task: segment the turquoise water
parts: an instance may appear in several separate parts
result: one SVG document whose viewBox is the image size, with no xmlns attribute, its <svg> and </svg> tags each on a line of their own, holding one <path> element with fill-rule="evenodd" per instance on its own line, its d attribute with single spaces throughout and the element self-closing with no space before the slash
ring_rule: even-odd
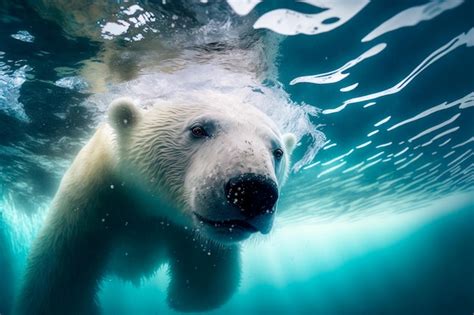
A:
<svg viewBox="0 0 474 315">
<path fill-rule="evenodd" d="M 0 298 L 0 313 L 8 315 L 29 247 L 38 230 L 61 177 L 73 157 L 103 119 L 108 102 L 118 95 L 129 95 L 141 100 L 145 107 L 158 98 L 171 97 L 189 89 L 211 88 L 252 99 L 284 129 L 295 133 L 299 140 L 290 177 L 282 192 L 274 229 L 270 235 L 254 237 L 243 244 L 241 287 L 229 302 L 211 313 L 220 314 L 266 313 L 358 314 L 471 314 L 474 310 L 474 205 L 473 201 L 474 1 L 310 1 L 300 2 L 284 1 L 173 2 L 137 1 L 97 4 L 98 15 L 84 14 L 95 23 L 70 24 L 75 11 L 54 11 L 43 2 L 0 1 Z M 174 313 L 166 306 L 167 266 L 137 287 L 112 276 L 103 280 L 98 300 L 105 314 L 139 314 Z M 104 46 L 119 52 L 111 68 L 100 67 L 110 62 Z M 114 73 L 116 67 L 127 69 L 126 73 Z"/>
</svg>

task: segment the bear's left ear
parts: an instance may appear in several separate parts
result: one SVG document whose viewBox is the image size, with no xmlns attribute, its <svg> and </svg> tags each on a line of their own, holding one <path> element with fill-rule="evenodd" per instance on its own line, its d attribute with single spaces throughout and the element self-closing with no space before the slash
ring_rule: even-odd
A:
<svg viewBox="0 0 474 315">
<path fill-rule="evenodd" d="M 294 149 L 296 145 L 297 139 L 295 135 L 291 133 L 287 133 L 282 136 L 282 137 L 285 148 L 288 155 L 292 155 L 291 154 Z"/>
<path fill-rule="evenodd" d="M 115 100 L 109 105 L 108 112 L 108 119 L 110 124 L 113 128 L 119 132 L 122 132 L 134 126 L 141 117 L 141 111 L 135 104 L 133 100 L 129 98 L 123 97 Z"/>
</svg>

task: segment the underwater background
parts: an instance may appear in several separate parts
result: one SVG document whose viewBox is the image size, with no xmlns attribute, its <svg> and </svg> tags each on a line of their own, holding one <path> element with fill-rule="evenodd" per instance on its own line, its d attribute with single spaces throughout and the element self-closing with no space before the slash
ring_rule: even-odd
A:
<svg viewBox="0 0 474 315">
<path fill-rule="evenodd" d="M 151 102 L 154 96 L 144 95 L 143 87 L 157 86 L 180 79 L 184 88 L 198 84 L 229 88 L 224 83 L 243 89 L 250 84 L 226 74 L 205 81 L 195 72 L 176 76 L 154 73 L 134 79 L 106 83 L 106 90 L 96 91 L 81 73 L 86 61 L 99 55 L 104 41 L 120 40 L 121 45 L 131 50 L 161 31 L 181 45 L 186 41 L 184 26 L 195 23 L 192 34 L 195 47 L 238 44 L 245 48 L 247 29 L 255 29 L 262 41 L 257 50 L 262 61 L 258 90 L 273 102 L 261 105 L 281 124 L 298 135 L 299 143 L 289 179 L 283 190 L 274 229 L 270 235 L 256 237 L 243 244 L 243 278 L 239 290 L 227 304 L 209 314 L 472 314 L 474 310 L 474 118 L 474 0 L 397 1 L 339 0 L 269 1 L 242 0 L 214 1 L 110 1 L 114 13 L 102 17 L 90 28 L 98 27 L 100 40 L 78 35 L 63 25 L 53 22 L 48 11 L 42 11 L 41 1 L 0 1 L 0 314 L 9 314 L 29 247 L 41 223 L 62 176 L 74 156 L 104 118 L 104 110 L 110 100 L 119 95 L 137 93 L 143 99 Z M 175 313 L 166 306 L 167 271 L 165 266 L 138 287 L 111 276 L 103 280 L 99 299 L 104 314 L 158 314 Z M 214 68 L 203 68 L 204 75 Z"/>
</svg>

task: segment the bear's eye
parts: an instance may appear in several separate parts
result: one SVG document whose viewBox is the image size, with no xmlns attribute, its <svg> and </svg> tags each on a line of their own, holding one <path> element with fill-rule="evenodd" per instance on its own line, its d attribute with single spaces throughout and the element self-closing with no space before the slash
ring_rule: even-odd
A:
<svg viewBox="0 0 474 315">
<path fill-rule="evenodd" d="M 281 159 L 284 153 L 282 149 L 280 148 L 276 149 L 273 152 L 274 157 L 279 160 L 280 159 Z"/>
<path fill-rule="evenodd" d="M 194 137 L 200 138 L 208 136 L 208 134 L 205 129 L 201 126 L 195 126 L 191 128 L 191 131 Z"/>
</svg>

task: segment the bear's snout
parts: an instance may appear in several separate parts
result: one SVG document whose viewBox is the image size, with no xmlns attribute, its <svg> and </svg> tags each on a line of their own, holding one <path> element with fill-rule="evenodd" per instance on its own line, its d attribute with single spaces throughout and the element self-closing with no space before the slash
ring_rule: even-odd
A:
<svg viewBox="0 0 474 315">
<path fill-rule="evenodd" d="M 258 216 L 268 217 L 268 220 L 271 220 L 279 194 L 278 187 L 275 181 L 266 176 L 252 173 L 247 173 L 232 178 L 225 184 L 225 193 L 228 202 L 235 207 L 239 208 L 241 212 L 248 220 L 252 220 Z"/>
</svg>

